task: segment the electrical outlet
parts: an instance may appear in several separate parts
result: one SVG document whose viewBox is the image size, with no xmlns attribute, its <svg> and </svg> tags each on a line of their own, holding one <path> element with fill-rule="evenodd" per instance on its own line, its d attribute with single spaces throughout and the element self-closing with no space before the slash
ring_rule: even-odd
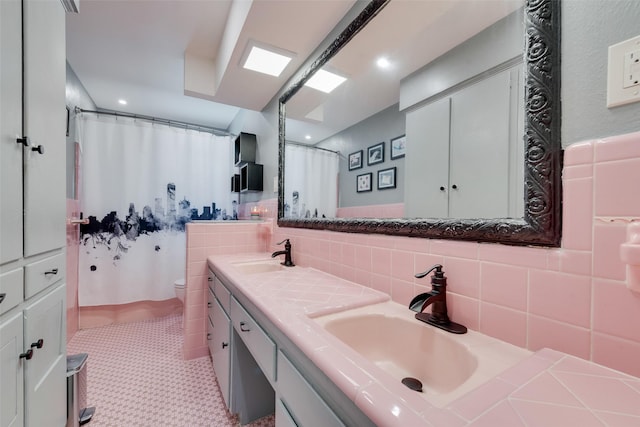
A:
<svg viewBox="0 0 640 427">
<path fill-rule="evenodd" d="M 640 35 L 609 47 L 608 56 L 608 74 L 607 97 L 607 107 L 614 107 L 640 101 Z"/>
<path fill-rule="evenodd" d="M 638 50 L 626 53 L 624 57 L 624 63 L 623 74 L 624 78 L 623 83 L 623 87 L 627 88 L 640 85 L 640 49 Z"/>
</svg>

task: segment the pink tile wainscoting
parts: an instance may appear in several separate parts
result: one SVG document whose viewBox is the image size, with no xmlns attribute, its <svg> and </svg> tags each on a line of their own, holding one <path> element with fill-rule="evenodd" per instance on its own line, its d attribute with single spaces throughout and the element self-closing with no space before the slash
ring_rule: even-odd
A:
<svg viewBox="0 0 640 427">
<path fill-rule="evenodd" d="M 204 312 L 201 304 L 206 298 L 206 257 L 213 254 L 269 251 L 284 238 L 292 239 L 294 261 L 301 266 L 309 266 L 387 293 L 397 302 L 407 305 L 413 296 L 430 288 L 428 278 L 415 279 L 414 274 L 440 262 L 449 278 L 450 308 L 452 318 L 484 333 L 532 350 L 549 347 L 635 375 L 640 377 L 640 336 L 632 327 L 640 323 L 640 295 L 626 288 L 626 266 L 620 259 L 619 246 L 625 242 L 627 225 L 640 219 L 640 205 L 636 190 L 640 177 L 640 132 L 575 144 L 566 149 L 563 175 L 563 235 L 561 248 L 512 247 L 506 245 L 346 233 L 277 227 L 275 220 L 278 202 L 274 199 L 240 205 L 244 217 L 256 205 L 268 221 L 261 223 L 236 223 L 224 232 L 211 231 L 217 224 L 188 224 L 188 271 L 185 337 L 185 358 L 206 354 Z"/>
<path fill-rule="evenodd" d="M 404 203 L 396 203 L 394 204 L 372 205 L 365 206 L 343 207 L 337 209 L 336 216 L 339 218 L 353 218 L 357 217 L 364 218 L 400 218 L 404 216 Z"/>
<path fill-rule="evenodd" d="M 640 181 L 640 132 L 631 134 L 574 144 L 566 150 L 563 177 L 563 235 L 561 248 L 516 247 L 494 244 L 461 242 L 274 227 L 271 245 L 285 238 L 291 238 L 295 262 L 302 266 L 310 266 L 388 293 L 397 302 L 407 305 L 413 296 L 428 289 L 428 278 L 416 280 L 413 275 L 435 263 L 442 263 L 449 282 L 451 317 L 473 329 L 532 350 L 549 347 L 640 377 L 640 336 L 633 326 L 640 324 L 640 295 L 626 288 L 626 266 L 620 259 L 620 245 L 625 242 L 627 224 L 640 220 L 638 189 Z M 535 405 L 517 404 L 516 412 L 535 410 Z M 513 406 L 504 410 L 504 416 L 512 415 Z"/>
<path fill-rule="evenodd" d="M 269 251 L 270 238 L 272 234 L 273 220 L 268 218 L 262 221 L 191 222 L 186 225 L 187 241 L 186 279 L 184 309 L 184 336 L 183 355 L 186 360 L 208 355 L 208 350 L 206 338 L 206 327 L 207 315 L 204 304 L 207 300 L 208 284 L 208 271 L 206 259 L 209 255 L 224 254 L 236 254 Z M 248 210 L 255 204 L 246 204 Z"/>
</svg>

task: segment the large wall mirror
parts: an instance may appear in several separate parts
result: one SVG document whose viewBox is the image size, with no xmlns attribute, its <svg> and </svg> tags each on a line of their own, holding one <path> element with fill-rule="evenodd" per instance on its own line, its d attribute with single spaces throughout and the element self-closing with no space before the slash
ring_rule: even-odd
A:
<svg viewBox="0 0 640 427">
<path fill-rule="evenodd" d="M 279 226 L 363 233 L 377 233 L 419 237 L 496 242 L 518 245 L 559 246 L 561 225 L 561 189 L 559 0 L 475 0 L 431 1 L 373 0 L 280 98 L 279 119 L 279 179 L 278 222 Z M 318 86 L 323 79 L 334 85 L 333 89 Z"/>
</svg>

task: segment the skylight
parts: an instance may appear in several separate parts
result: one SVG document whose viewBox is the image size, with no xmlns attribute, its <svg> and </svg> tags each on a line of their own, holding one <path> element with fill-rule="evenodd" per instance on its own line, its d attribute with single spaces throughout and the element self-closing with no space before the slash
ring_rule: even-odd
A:
<svg viewBox="0 0 640 427">
<path fill-rule="evenodd" d="M 330 93 L 347 79 L 334 73 L 329 72 L 325 70 L 318 70 L 304 85 L 326 93 Z"/>
<path fill-rule="evenodd" d="M 243 66 L 244 68 L 277 77 L 279 76 L 291 60 L 292 57 L 253 45 Z"/>
</svg>

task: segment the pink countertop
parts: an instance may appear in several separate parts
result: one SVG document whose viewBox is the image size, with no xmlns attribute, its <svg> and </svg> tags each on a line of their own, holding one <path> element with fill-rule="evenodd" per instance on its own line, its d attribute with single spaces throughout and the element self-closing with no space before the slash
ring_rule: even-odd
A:
<svg viewBox="0 0 640 427">
<path fill-rule="evenodd" d="M 208 257 L 208 264 L 230 281 L 290 339 L 378 426 L 492 426 L 528 427 L 539 426 L 640 426 L 640 379 L 607 368 L 554 350 L 544 349 L 539 351 L 466 394 L 441 408 L 433 406 L 418 395 L 397 382 L 392 383 L 376 376 L 353 360 L 352 354 L 334 337 L 323 330 L 310 318 L 390 300 L 388 295 L 311 268 L 297 267 L 280 271 L 248 275 L 240 273 L 231 263 L 270 258 L 270 253 L 250 254 Z"/>
</svg>

